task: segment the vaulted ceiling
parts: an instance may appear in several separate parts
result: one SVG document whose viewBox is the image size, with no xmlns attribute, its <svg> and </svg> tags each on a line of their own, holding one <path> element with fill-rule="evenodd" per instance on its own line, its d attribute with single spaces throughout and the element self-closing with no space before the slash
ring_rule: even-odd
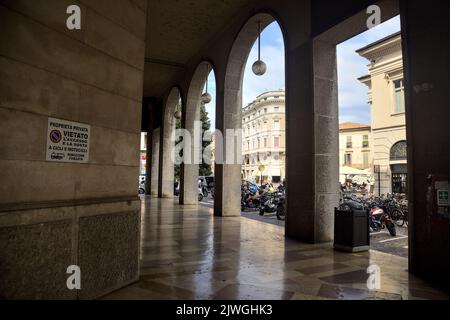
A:
<svg viewBox="0 0 450 320">
<path fill-rule="evenodd" d="M 144 95 L 148 97 L 153 96 L 157 97 L 161 95 L 176 75 L 200 49 L 204 47 L 213 36 L 226 28 L 236 13 L 249 7 L 255 0 L 150 0 L 148 10 L 146 56 L 144 90 Z"/>
</svg>

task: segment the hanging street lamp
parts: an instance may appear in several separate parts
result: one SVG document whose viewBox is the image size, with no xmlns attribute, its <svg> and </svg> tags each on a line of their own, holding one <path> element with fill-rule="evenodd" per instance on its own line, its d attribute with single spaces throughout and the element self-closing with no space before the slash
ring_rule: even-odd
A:
<svg viewBox="0 0 450 320">
<path fill-rule="evenodd" d="M 174 118 L 178 120 L 180 120 L 182 117 L 181 105 L 179 104 L 177 104 L 176 109 L 174 113 Z"/>
<path fill-rule="evenodd" d="M 212 101 L 212 97 L 211 96 L 208 92 L 208 80 L 209 70 L 209 66 L 207 63 L 206 69 L 207 67 L 206 74 L 206 92 L 202 94 L 201 99 L 201 103 L 204 104 L 208 104 Z"/>
<path fill-rule="evenodd" d="M 261 59 L 261 23 L 262 22 L 258 21 L 258 60 L 253 64 L 252 69 L 253 73 L 258 76 L 261 76 L 265 74 L 267 70 L 267 66 L 266 65 Z"/>
</svg>

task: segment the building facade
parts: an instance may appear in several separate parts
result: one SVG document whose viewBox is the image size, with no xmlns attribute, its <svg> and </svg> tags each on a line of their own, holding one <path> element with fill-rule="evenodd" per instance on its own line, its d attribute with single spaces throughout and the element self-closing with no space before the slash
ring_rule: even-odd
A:
<svg viewBox="0 0 450 320">
<path fill-rule="evenodd" d="M 140 151 L 140 173 L 141 175 L 145 175 L 146 173 L 147 153 L 147 139 L 148 137 L 147 132 L 142 132 L 141 135 L 141 141 L 140 146 L 141 144 Z"/>
<path fill-rule="evenodd" d="M 210 143 L 211 157 L 210 161 L 211 165 L 211 175 L 214 176 L 215 176 L 215 152 L 216 140 L 216 136 L 215 132 L 212 132 L 211 135 L 211 145 Z"/>
<path fill-rule="evenodd" d="M 285 177 L 285 92 L 281 90 L 277 91 L 271 91 L 260 95 L 251 103 L 242 109 L 242 132 L 243 140 L 242 150 L 244 163 L 242 167 L 242 177 L 259 183 L 264 181 L 271 182 L 276 184 L 282 182 Z M 260 170 L 263 164 L 263 171 Z"/>
<path fill-rule="evenodd" d="M 357 50 L 358 54 L 370 61 L 368 68 L 368 74 L 358 79 L 369 88 L 368 97 L 371 108 L 373 147 L 373 169 L 375 177 L 375 194 L 406 193 L 407 179 L 407 154 L 406 131 L 403 64 L 401 40 L 401 34 L 397 33 Z"/>
<path fill-rule="evenodd" d="M 372 159 L 371 146 L 371 129 L 370 125 L 347 122 L 345 123 L 341 123 L 339 127 L 339 136 L 340 144 L 339 151 L 340 167 L 349 167 L 360 170 L 366 170 L 371 168 Z"/>
</svg>

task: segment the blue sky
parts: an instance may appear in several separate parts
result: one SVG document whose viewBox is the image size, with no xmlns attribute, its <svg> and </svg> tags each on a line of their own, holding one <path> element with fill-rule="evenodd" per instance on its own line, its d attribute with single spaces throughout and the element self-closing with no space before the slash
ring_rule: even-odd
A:
<svg viewBox="0 0 450 320">
<path fill-rule="evenodd" d="M 284 89 L 285 87 L 285 70 L 284 47 L 284 43 L 281 30 L 276 22 L 274 22 L 264 29 L 261 35 L 261 60 L 265 62 L 267 66 L 267 72 L 262 76 L 256 76 L 252 71 L 252 65 L 258 59 L 257 42 L 254 45 L 250 53 L 245 70 L 243 86 L 243 106 L 245 106 L 253 101 L 259 95 L 265 92 L 273 90 Z"/>
<path fill-rule="evenodd" d="M 208 112 L 210 120 L 211 120 L 211 131 L 212 133 L 215 129 L 215 124 L 216 104 L 216 84 L 214 71 L 211 71 L 208 77 L 208 91 L 211 95 L 212 99 L 210 103 L 206 105 L 206 111 Z M 202 91 L 205 91 L 205 87 L 204 90 Z"/>
<path fill-rule="evenodd" d="M 368 87 L 357 80 L 361 76 L 368 74 L 367 66 L 370 61 L 358 55 L 355 51 L 369 44 L 381 39 L 394 33 L 400 31 L 400 17 L 398 16 L 353 38 L 342 43 L 337 46 L 338 78 L 339 106 L 340 122 L 353 122 L 371 124 L 370 115 L 371 111 L 367 101 Z"/>
<path fill-rule="evenodd" d="M 370 124 L 370 108 L 367 102 L 367 87 L 356 79 L 368 73 L 367 66 L 369 62 L 354 51 L 400 30 L 400 18 L 396 17 L 378 26 L 363 33 L 341 44 L 337 48 L 340 123 L 347 121 Z M 275 21 L 263 31 L 261 37 L 261 59 L 267 63 L 267 71 L 265 75 L 260 77 L 254 75 L 251 68 L 253 63 L 257 60 L 257 42 L 253 45 L 245 70 L 243 89 L 243 107 L 251 102 L 259 95 L 267 91 L 285 89 L 284 43 L 281 30 Z M 211 119 L 215 118 L 215 81 L 214 72 L 211 72 L 208 81 L 209 91 L 213 98 L 212 102 L 206 106 Z M 212 120 L 212 130 L 216 124 Z"/>
</svg>

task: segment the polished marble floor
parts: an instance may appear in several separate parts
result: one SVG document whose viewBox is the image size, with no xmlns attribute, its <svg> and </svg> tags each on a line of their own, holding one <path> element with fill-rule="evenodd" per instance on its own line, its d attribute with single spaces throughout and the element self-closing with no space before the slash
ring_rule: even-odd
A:
<svg viewBox="0 0 450 320">
<path fill-rule="evenodd" d="M 375 251 L 356 254 L 350 254 L 334 251 L 331 244 L 317 245 L 304 244 L 284 238 L 284 228 L 243 217 L 229 218 L 215 218 L 212 214 L 212 208 L 180 206 L 173 201 L 153 198 L 143 198 L 142 205 L 141 262 L 141 274 L 140 281 L 103 298 L 108 299 L 219 299 L 223 300 L 246 299 L 274 300 L 281 299 L 299 299 L 303 300 L 320 299 L 449 299 L 449 296 L 431 287 L 408 273 L 406 258 Z M 381 288 L 374 292 L 367 288 L 367 268 L 372 265 L 378 265 L 381 271 Z"/>
</svg>

